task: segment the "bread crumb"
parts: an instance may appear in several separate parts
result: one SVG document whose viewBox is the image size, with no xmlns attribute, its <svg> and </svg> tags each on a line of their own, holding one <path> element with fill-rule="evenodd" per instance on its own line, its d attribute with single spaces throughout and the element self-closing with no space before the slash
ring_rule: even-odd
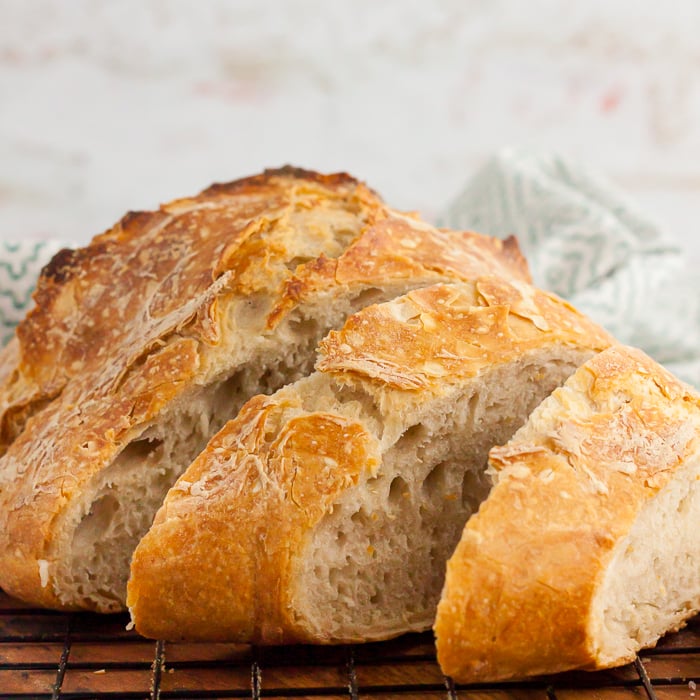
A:
<svg viewBox="0 0 700 700">
<path fill-rule="evenodd" d="M 688 684 L 689 688 L 691 691 L 695 691 L 697 687 L 696 683 L 695 682 L 691 680 Z"/>
<path fill-rule="evenodd" d="M 47 560 L 39 559 L 37 562 L 39 570 L 40 582 L 41 587 L 45 589 L 48 584 L 48 580 L 49 576 L 48 571 L 49 562 Z"/>
<path fill-rule="evenodd" d="M 93 672 L 93 674 L 98 675 L 106 674 L 106 669 L 98 669 Z"/>
</svg>

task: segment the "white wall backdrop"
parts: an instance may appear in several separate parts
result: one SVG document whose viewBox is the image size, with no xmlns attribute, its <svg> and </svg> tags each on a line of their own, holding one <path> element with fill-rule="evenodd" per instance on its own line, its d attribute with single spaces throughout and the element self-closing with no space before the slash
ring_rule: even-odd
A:
<svg viewBox="0 0 700 700">
<path fill-rule="evenodd" d="M 576 2 L 503 0 L 325 0 L 0 0 L 0 239 L 60 237 L 83 242 L 110 225 L 128 209 L 155 207 L 161 201 L 196 192 L 213 181 L 227 180 L 286 163 L 326 170 L 344 169 L 368 181 L 392 204 L 435 217 L 489 154 L 505 145 L 551 150 L 581 159 L 616 180 L 644 209 L 673 232 L 700 265 L 700 4 L 697 0 Z"/>
</svg>

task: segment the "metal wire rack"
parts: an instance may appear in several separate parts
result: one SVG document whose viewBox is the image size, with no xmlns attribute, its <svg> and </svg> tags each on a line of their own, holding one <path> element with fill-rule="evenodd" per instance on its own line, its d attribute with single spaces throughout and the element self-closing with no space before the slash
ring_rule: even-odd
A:
<svg viewBox="0 0 700 700">
<path fill-rule="evenodd" d="M 464 686 L 455 684 L 438 670 L 431 634 L 411 634 L 387 643 L 336 647 L 287 647 L 266 649 L 232 644 L 196 644 L 151 642 L 126 629 L 127 617 L 67 614 L 31 608 L 0 593 L 0 699 L 32 698 L 38 700 L 104 698 L 160 700 L 171 698 L 338 698 L 357 700 L 477 699 L 482 700 L 528 699 L 556 700 L 644 698 L 700 700 L 700 618 L 694 619 L 683 632 L 666 637 L 655 649 L 643 652 L 632 665 L 597 673 L 575 672 L 525 681 Z"/>
</svg>

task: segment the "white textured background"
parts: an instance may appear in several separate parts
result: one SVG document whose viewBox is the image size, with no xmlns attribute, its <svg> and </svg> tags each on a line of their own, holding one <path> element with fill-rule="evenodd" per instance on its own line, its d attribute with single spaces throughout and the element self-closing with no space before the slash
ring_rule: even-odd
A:
<svg viewBox="0 0 700 700">
<path fill-rule="evenodd" d="M 82 242 L 109 226 L 128 209 L 154 207 L 161 201 L 194 193 L 213 181 L 228 180 L 287 162 L 323 170 L 345 169 L 368 181 L 392 204 L 435 217 L 489 154 L 504 144 L 551 150 L 580 159 L 616 180 L 646 211 L 672 231 L 700 265 L 700 4 L 697 0 L 579 2 L 503 0 L 347 0 L 0 0 L 0 239 L 61 237 Z"/>
</svg>

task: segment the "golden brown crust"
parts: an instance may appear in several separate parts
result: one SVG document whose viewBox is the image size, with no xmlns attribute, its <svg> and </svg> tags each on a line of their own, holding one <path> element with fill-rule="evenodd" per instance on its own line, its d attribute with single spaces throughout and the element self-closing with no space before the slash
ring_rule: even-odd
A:
<svg viewBox="0 0 700 700">
<path fill-rule="evenodd" d="M 214 183 L 200 194 L 205 196 L 237 193 L 248 188 L 255 188 L 268 185 L 271 180 L 278 179 L 301 181 L 318 184 L 331 189 L 346 187 L 356 187 L 359 183 L 357 179 L 345 172 L 339 172 L 326 174 L 290 165 L 286 165 L 279 168 L 266 169 L 263 173 L 257 174 L 226 183 Z M 375 191 L 367 188 L 370 193 L 378 199 L 381 199 Z"/>
<path fill-rule="evenodd" d="M 272 326 L 289 309 L 324 287 L 365 281 L 368 285 L 392 277 L 406 278 L 432 270 L 464 278 L 488 269 L 529 280 L 529 272 L 514 240 L 505 242 L 471 233 L 459 234 L 465 238 L 453 246 L 454 232 L 445 233 L 386 209 L 379 198 L 364 185 L 345 173 L 326 175 L 287 167 L 227 184 L 213 185 L 195 198 L 178 200 L 162 206 L 158 212 L 132 212 L 84 249 L 59 251 L 43 270 L 34 295 L 35 306 L 17 328 L 19 358 L 15 380 L 0 393 L 0 451 L 4 451 L 21 430 L 26 418 L 56 396 L 71 378 L 104 366 L 116 347 L 129 363 L 166 335 L 189 323 L 194 312 L 203 316 L 201 332 L 216 333 L 211 322 L 213 284 L 228 272 L 227 289 L 247 294 L 266 286 L 259 267 L 267 255 L 284 255 L 284 237 L 272 251 L 266 232 L 292 209 L 307 210 L 334 197 L 345 210 L 375 225 L 339 259 L 314 258 L 286 279 L 284 293 L 268 322 Z M 273 274 L 267 284 L 274 293 L 281 280 Z M 404 252 L 394 244 L 403 236 Z M 182 299 L 192 299 L 194 303 L 183 305 Z"/>
<path fill-rule="evenodd" d="M 309 640 L 294 618 L 285 581 L 292 573 L 293 559 L 304 533 L 310 529 L 344 489 L 355 483 L 362 472 L 376 469 L 378 454 L 372 440 L 363 427 L 332 414 L 296 415 L 300 408 L 295 402 L 258 396 L 252 399 L 229 425 L 216 436 L 170 492 L 155 521 L 148 541 L 141 545 L 132 563 L 132 577 L 139 582 L 130 588 L 130 605 L 142 634 L 172 639 L 261 641 L 266 643 L 301 642 Z"/>
<path fill-rule="evenodd" d="M 525 262 L 505 253 L 502 242 L 474 234 L 445 233 L 389 209 L 369 188 L 345 174 L 324 175 L 286 168 L 224 185 L 214 185 L 195 198 L 172 201 L 154 212 L 132 212 L 82 250 L 60 252 L 45 268 L 34 295 L 36 306 L 19 325 L 11 361 L 15 363 L 0 389 L 0 451 L 7 450 L 0 462 L 0 585 L 16 597 L 51 606 L 91 605 L 88 601 L 60 602 L 54 593 L 52 572 L 69 508 L 132 439 L 136 439 L 166 406 L 211 379 L 213 359 L 222 343 L 227 311 L 233 300 L 263 295 L 269 303 L 266 327 L 270 332 L 290 310 L 309 298 L 329 301 L 395 280 L 409 280 L 417 286 L 443 279 L 461 279 L 492 268 L 529 280 Z M 38 561 L 48 562 L 49 577 L 43 576 Z"/>
<path fill-rule="evenodd" d="M 381 438 L 368 423 L 305 406 L 306 389 L 291 385 L 270 397 L 255 397 L 217 435 L 169 493 L 151 528 L 134 553 L 127 601 L 139 632 L 150 637 L 267 643 L 354 641 L 308 627 L 297 615 L 295 578 L 304 544 L 323 517 L 330 512 L 342 494 L 379 468 L 383 451 L 390 448 L 388 417 Z M 436 395 L 446 395 L 484 371 L 547 347 L 568 346 L 589 353 L 609 346 L 613 339 L 561 300 L 518 282 L 485 275 L 469 283 L 422 288 L 390 302 L 366 308 L 350 317 L 340 331 L 332 332 L 321 345 L 320 374 L 313 378 L 337 387 L 351 380 L 355 389 L 383 406 L 390 417 L 405 413 L 408 405 L 428 404 Z"/>
<path fill-rule="evenodd" d="M 199 363 L 196 340 L 182 338 L 149 355 L 136 371 L 132 372 L 117 391 L 84 395 L 73 384 L 55 401 L 31 420 L 3 458 L 0 486 L 3 509 L 0 514 L 3 570 L 0 581 L 4 590 L 17 597 L 50 607 L 83 608 L 78 601 L 73 605 L 63 604 L 41 577 L 37 561 L 51 561 L 50 549 L 59 536 L 56 523 L 69 502 L 80 495 L 100 468 L 104 468 L 142 425 L 146 423 L 186 389 L 187 383 L 195 377 Z"/>
<path fill-rule="evenodd" d="M 332 331 L 321 344 L 322 355 L 317 366 L 322 371 L 340 373 L 346 378 L 359 377 L 376 380 L 380 385 L 407 390 L 443 391 L 446 384 L 460 382 L 501 361 L 503 357 L 514 357 L 542 344 L 545 337 L 555 338 L 560 344 L 583 345 L 599 350 L 612 343 L 610 336 L 560 298 L 515 280 L 505 280 L 494 275 L 479 277 L 473 282 L 458 286 L 438 285 L 410 292 L 401 300 L 371 307 L 349 318 L 341 331 Z"/>
<path fill-rule="evenodd" d="M 531 282 L 526 260 L 520 255 L 513 255 L 513 246 L 518 247 L 515 241 L 507 245 L 503 241 L 472 232 L 439 231 L 418 220 L 393 212 L 390 217 L 376 219 L 343 255 L 336 259 L 321 257 L 307 264 L 285 283 L 284 291 L 280 300 L 268 317 L 268 325 L 273 326 L 291 308 L 307 299 L 335 286 L 361 284 L 369 288 L 391 280 L 416 280 L 416 286 L 426 286 L 420 282 L 433 272 L 435 279 L 446 278 L 469 280 L 488 272 L 508 278 Z"/>
<path fill-rule="evenodd" d="M 490 462 L 501 476 L 479 512 L 469 520 L 449 566 L 435 626 L 439 662 L 445 673 L 464 683 L 558 672 L 572 668 L 594 668 L 602 665 L 591 631 L 591 604 L 616 544 L 628 533 L 641 508 L 671 479 L 676 468 L 697 451 L 700 434 L 700 397 L 638 350 L 616 346 L 594 357 L 537 409 L 526 426 L 506 445 L 491 450 Z"/>
</svg>

